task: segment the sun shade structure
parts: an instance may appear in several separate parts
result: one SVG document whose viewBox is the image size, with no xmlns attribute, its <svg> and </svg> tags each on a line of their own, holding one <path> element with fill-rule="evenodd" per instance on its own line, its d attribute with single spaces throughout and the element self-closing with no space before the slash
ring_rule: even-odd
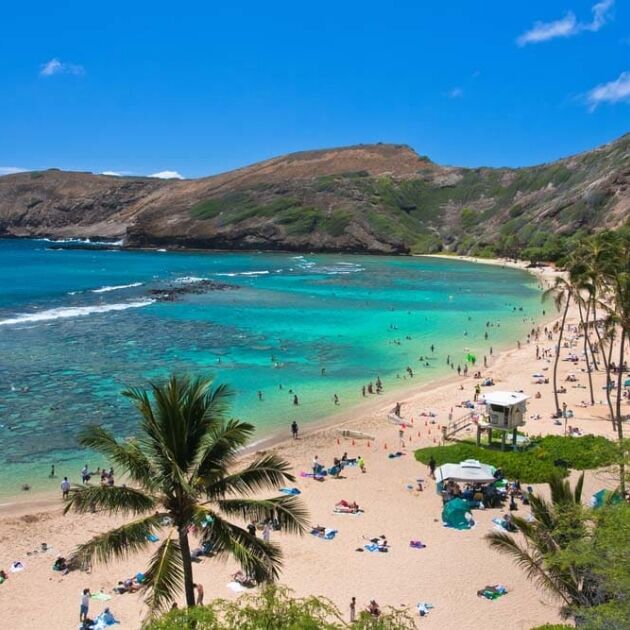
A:
<svg viewBox="0 0 630 630">
<path fill-rule="evenodd" d="M 436 468 L 435 477 L 438 483 L 448 480 L 471 483 L 489 483 L 495 481 L 494 474 L 495 468 L 489 465 L 483 464 L 476 460 L 469 459 L 457 464 L 448 463 Z"/>
</svg>

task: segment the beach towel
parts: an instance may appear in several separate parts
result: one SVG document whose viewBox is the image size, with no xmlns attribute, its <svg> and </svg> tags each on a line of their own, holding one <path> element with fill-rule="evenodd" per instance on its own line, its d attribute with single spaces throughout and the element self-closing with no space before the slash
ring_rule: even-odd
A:
<svg viewBox="0 0 630 630">
<path fill-rule="evenodd" d="M 292 488 L 284 487 L 279 489 L 279 492 L 291 496 L 295 496 L 301 494 L 301 491 L 297 488 Z"/>
<path fill-rule="evenodd" d="M 108 601 L 112 599 L 111 595 L 101 592 L 96 592 L 91 595 L 91 599 L 97 601 Z"/>
<path fill-rule="evenodd" d="M 507 589 L 501 585 L 495 585 L 491 586 L 487 586 L 477 592 L 477 596 L 490 600 L 495 600 L 504 595 L 508 593 Z"/>
<path fill-rule="evenodd" d="M 18 561 L 14 561 L 10 566 L 9 570 L 14 573 L 22 571 L 26 568 L 25 567 L 22 562 Z"/>
<path fill-rule="evenodd" d="M 388 549 L 390 548 L 382 546 L 375 543 L 370 543 L 363 546 L 366 551 L 373 552 L 381 552 L 386 553 L 390 550 Z"/>
<path fill-rule="evenodd" d="M 326 473 L 326 471 L 323 471 L 323 472 L 319 474 L 309 473 L 303 471 L 299 473 L 302 478 L 310 478 L 314 479 L 318 481 L 323 481 Z"/>
<path fill-rule="evenodd" d="M 418 540 L 411 540 L 409 544 L 411 548 L 421 549 L 426 548 L 425 544 Z"/>
<path fill-rule="evenodd" d="M 505 526 L 506 524 L 505 520 L 501 518 L 497 517 L 496 517 L 492 519 L 492 523 L 494 524 L 494 529 L 501 532 L 508 533 L 509 533 Z"/>
<path fill-rule="evenodd" d="M 312 529 L 311 534 L 319 538 L 322 538 L 326 540 L 330 540 L 334 539 L 339 530 L 325 528 L 323 537 L 318 529 Z"/>
<path fill-rule="evenodd" d="M 234 592 L 239 593 L 247 591 L 247 589 L 239 583 L 235 581 L 231 581 L 226 585 L 230 590 Z"/>
<path fill-rule="evenodd" d="M 154 534 L 148 534 L 146 537 L 147 540 L 154 543 L 159 541 L 159 538 Z"/>
<path fill-rule="evenodd" d="M 401 457 L 405 455 L 405 453 L 398 451 L 397 452 L 391 453 L 389 453 L 388 457 L 389 459 L 393 459 Z"/>
<path fill-rule="evenodd" d="M 113 625 L 120 623 L 107 608 L 106 610 L 96 617 L 95 622 L 94 620 L 93 630 L 102 630 Z"/>
<path fill-rule="evenodd" d="M 135 577 L 136 581 L 140 584 L 144 583 L 144 582 L 146 579 L 145 574 L 141 572 L 138 572 Z"/>
<path fill-rule="evenodd" d="M 431 603 L 425 602 L 421 602 L 416 605 L 416 608 L 421 616 L 426 616 L 429 612 L 430 610 L 434 608 L 434 607 Z"/>
<path fill-rule="evenodd" d="M 335 506 L 334 510 L 333 508 L 333 513 L 336 514 L 354 515 L 355 516 L 359 515 L 364 512 L 361 509 L 354 511 L 350 508 L 343 507 L 339 506 Z"/>
</svg>

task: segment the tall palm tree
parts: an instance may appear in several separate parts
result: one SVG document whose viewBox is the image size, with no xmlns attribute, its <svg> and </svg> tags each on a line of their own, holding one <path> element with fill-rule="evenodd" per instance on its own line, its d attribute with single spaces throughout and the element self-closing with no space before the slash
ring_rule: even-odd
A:
<svg viewBox="0 0 630 630">
<path fill-rule="evenodd" d="M 513 522 L 523 535 L 523 543 L 511 534 L 493 532 L 486 535 L 486 539 L 492 548 L 511 557 L 526 573 L 528 577 L 544 589 L 551 592 L 562 600 L 565 614 L 576 607 L 593 605 L 594 590 L 589 576 L 564 563 L 554 562 L 554 554 L 567 548 L 570 544 L 583 538 L 586 534 L 585 524 L 581 502 L 584 474 L 581 474 L 575 488 L 571 489 L 569 482 L 555 476 L 549 484 L 551 498 L 550 502 L 537 495 L 530 496 L 531 513 L 534 518 L 532 522 L 520 517 L 513 516 Z"/>
<path fill-rule="evenodd" d="M 557 373 L 560 356 L 560 351 L 569 307 L 572 294 L 572 288 L 568 281 L 562 276 L 557 276 L 553 286 L 548 289 L 543 295 L 543 300 L 552 297 L 556 307 L 559 311 L 563 307 L 563 313 L 561 321 L 556 349 L 553 372 L 553 382 L 554 398 L 556 409 L 556 415 L 559 416 L 561 412 L 558 395 L 557 378 Z"/>
<path fill-rule="evenodd" d="M 172 376 L 165 384 L 151 384 L 150 390 L 130 389 L 124 392 L 140 412 L 140 437 L 120 442 L 102 426 L 88 427 L 80 436 L 80 444 L 106 456 L 129 481 L 125 486 L 88 486 L 71 489 L 65 510 L 83 513 L 93 510 L 134 516 L 133 520 L 97 536 L 77 547 L 73 555 L 78 562 L 105 562 L 144 550 L 149 546 L 148 536 L 158 533 L 161 541 L 148 566 L 144 585 L 150 610 L 154 614 L 167 607 L 183 585 L 187 604 L 192 607 L 195 603 L 189 536 L 191 528 L 198 528 L 203 543 L 208 543 L 218 557 L 230 556 L 259 581 L 269 581 L 277 578 L 282 562 L 282 554 L 278 544 L 263 541 L 227 518 L 237 516 L 258 520 L 275 512 L 287 532 L 303 534 L 308 515 L 298 498 L 283 495 L 268 499 L 257 498 L 258 493 L 294 481 L 287 463 L 273 454 L 259 456 L 240 470 L 234 470 L 238 451 L 247 444 L 254 431 L 252 424 L 226 418 L 231 392 L 224 386 L 212 387 L 209 379 Z"/>
</svg>

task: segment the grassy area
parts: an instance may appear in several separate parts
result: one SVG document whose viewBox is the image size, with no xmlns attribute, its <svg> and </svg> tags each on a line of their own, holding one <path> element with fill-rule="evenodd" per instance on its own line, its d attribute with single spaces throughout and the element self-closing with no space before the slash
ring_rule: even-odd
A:
<svg viewBox="0 0 630 630">
<path fill-rule="evenodd" d="M 467 459 L 473 459 L 502 469 L 506 477 L 520 480 L 525 483 L 545 483 L 555 474 L 560 473 L 566 476 L 567 472 L 563 467 L 554 465 L 555 460 L 564 460 L 570 468 L 579 470 L 592 469 L 610 465 L 617 461 L 618 451 L 616 444 L 603 437 L 587 436 L 579 438 L 573 438 L 557 436 L 547 436 L 538 440 L 530 447 L 523 451 L 500 451 L 498 446 L 490 448 L 486 446 L 478 447 L 473 442 L 463 442 L 441 447 L 431 447 L 417 450 L 414 455 L 418 461 L 427 464 L 433 455 L 438 465 L 446 463 L 458 463 Z"/>
</svg>

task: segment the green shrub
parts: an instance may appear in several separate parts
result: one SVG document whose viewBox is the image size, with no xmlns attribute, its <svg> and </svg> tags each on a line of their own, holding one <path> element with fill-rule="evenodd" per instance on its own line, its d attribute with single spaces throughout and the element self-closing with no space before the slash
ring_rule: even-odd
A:
<svg viewBox="0 0 630 630">
<path fill-rule="evenodd" d="M 556 436 L 547 436 L 537 440 L 525 450 L 515 452 L 510 450 L 500 451 L 498 445 L 477 447 L 473 442 L 462 442 L 445 446 L 432 447 L 416 450 L 415 457 L 419 461 L 427 465 L 432 455 L 439 466 L 445 463 L 456 463 L 469 459 L 474 459 L 501 469 L 506 477 L 526 483 L 544 483 L 549 481 L 553 475 L 559 473 L 566 476 L 567 469 L 553 465 L 556 460 L 564 460 L 570 468 L 581 470 L 592 469 L 610 465 L 618 461 L 618 448 L 616 444 L 600 436 L 585 436 L 580 438 Z"/>
</svg>

